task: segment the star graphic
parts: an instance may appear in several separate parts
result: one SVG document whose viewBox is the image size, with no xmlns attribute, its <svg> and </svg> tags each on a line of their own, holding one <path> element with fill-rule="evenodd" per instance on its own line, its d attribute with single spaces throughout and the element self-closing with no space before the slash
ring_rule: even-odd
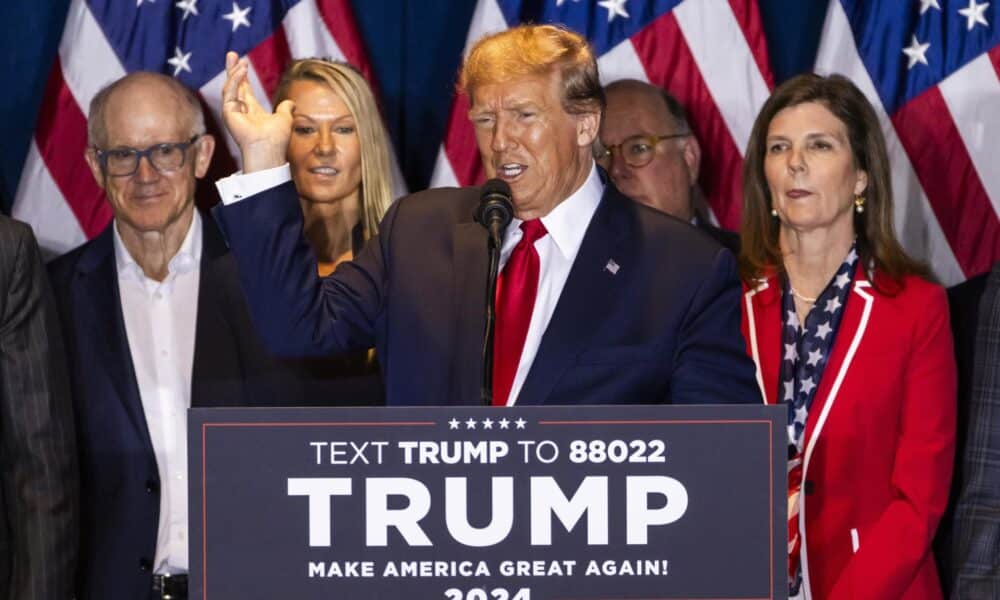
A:
<svg viewBox="0 0 1000 600">
<path fill-rule="evenodd" d="M 826 302 L 825 312 L 834 313 L 841 305 L 839 298 L 835 296 Z"/>
<path fill-rule="evenodd" d="M 785 352 L 784 356 L 784 360 L 789 361 L 795 362 L 797 356 L 796 351 L 795 344 L 784 344 Z"/>
<path fill-rule="evenodd" d="M 834 285 L 838 288 L 842 289 L 846 285 L 850 282 L 850 277 L 847 273 L 843 273 L 836 277 Z"/>
<path fill-rule="evenodd" d="M 813 378 L 810 377 L 802 382 L 801 387 L 801 393 L 808 394 L 816 387 L 814 381 L 813 383 Z"/>
<path fill-rule="evenodd" d="M 988 2 L 979 4 L 974 0 L 969 0 L 969 7 L 958 10 L 959 14 L 967 18 L 967 30 L 971 31 L 977 23 L 988 27 L 988 23 L 983 13 L 989 6 Z"/>
<path fill-rule="evenodd" d="M 521 418 L 520 418 L 515 421 L 516 429 L 525 429 L 526 422 Z"/>
<path fill-rule="evenodd" d="M 798 325 L 798 318 L 797 314 L 794 310 L 790 310 L 787 312 L 787 316 L 786 320 L 787 324 L 795 326 L 797 329 Z"/>
<path fill-rule="evenodd" d="M 814 351 L 809 353 L 809 357 L 807 360 L 807 364 L 811 366 L 816 366 L 822 358 L 822 352 L 819 348 Z"/>
<path fill-rule="evenodd" d="M 806 409 L 804 405 L 795 410 L 795 422 L 800 423 L 804 425 L 808 414 Z"/>
<path fill-rule="evenodd" d="M 181 71 L 193 72 L 192 71 L 188 63 L 191 57 L 192 52 L 183 53 L 179 47 L 175 47 L 175 53 L 174 57 L 167 60 L 168 64 L 174 67 L 174 77 L 177 77 Z"/>
<path fill-rule="evenodd" d="M 198 16 L 199 14 L 196 5 L 198 0 L 180 0 L 176 3 L 176 7 L 184 11 L 184 16 L 183 14 L 182 20 L 186 20 L 191 14 Z"/>
<path fill-rule="evenodd" d="M 465 422 L 466 424 L 467 429 L 475 429 L 476 427 L 477 421 L 474 419 L 470 418 Z"/>
<path fill-rule="evenodd" d="M 941 12 L 941 8 L 938 0 L 920 0 L 921 5 L 920 10 L 920 14 L 922 15 L 931 8 L 934 8 Z"/>
<path fill-rule="evenodd" d="M 492 429 L 492 428 L 494 421 L 488 418 L 482 421 L 483 430 L 484 429 Z"/>
<path fill-rule="evenodd" d="M 612 22 L 618 15 L 624 18 L 630 18 L 624 7 L 626 0 L 600 0 L 598 5 L 608 10 L 608 23 Z"/>
<path fill-rule="evenodd" d="M 223 19 L 232 21 L 232 32 L 236 32 L 239 27 L 242 26 L 250 27 L 250 23 L 247 17 L 248 14 L 252 8 L 251 6 L 241 9 L 237 3 L 233 1 L 233 8 L 230 13 L 223 15 Z"/>
<path fill-rule="evenodd" d="M 902 51 L 909 59 L 908 66 L 908 70 L 913 68 L 918 63 L 929 65 L 925 55 L 930 46 L 930 43 L 921 44 L 918 40 L 915 34 L 912 37 L 911 45 L 908 47 L 903 49 Z"/>
<path fill-rule="evenodd" d="M 819 325 L 815 334 L 818 339 L 823 339 L 832 332 L 832 328 L 827 321 Z"/>
<path fill-rule="evenodd" d="M 509 427 L 510 422 L 507 418 L 503 418 L 499 420 L 499 425 L 501 429 L 508 429 Z"/>
<path fill-rule="evenodd" d="M 788 381 L 784 383 L 784 395 L 783 400 L 788 401 L 792 400 L 794 396 L 794 382 Z"/>
<path fill-rule="evenodd" d="M 448 422 L 450 430 L 451 429 L 458 429 L 460 423 L 457 419 L 453 418 Z"/>
</svg>

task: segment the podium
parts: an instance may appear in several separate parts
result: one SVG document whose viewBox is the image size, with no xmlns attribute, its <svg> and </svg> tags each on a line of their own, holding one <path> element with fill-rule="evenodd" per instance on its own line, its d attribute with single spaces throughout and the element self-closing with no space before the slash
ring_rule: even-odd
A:
<svg viewBox="0 0 1000 600">
<path fill-rule="evenodd" d="M 786 598 L 786 453 L 784 408 L 763 406 L 626 406 L 314 408 L 238 408 L 192 409 L 189 413 L 190 598 L 201 600 L 241 598 L 443 599 L 447 600 L 778 599 Z"/>
</svg>

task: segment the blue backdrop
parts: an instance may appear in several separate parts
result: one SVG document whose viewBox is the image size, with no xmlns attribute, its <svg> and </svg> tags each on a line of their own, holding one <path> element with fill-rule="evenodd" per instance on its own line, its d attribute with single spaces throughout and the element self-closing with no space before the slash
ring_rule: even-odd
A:
<svg viewBox="0 0 1000 600">
<path fill-rule="evenodd" d="M 388 125 L 411 191 L 427 186 L 447 119 L 455 75 L 476 0 L 352 0 L 358 24 L 377 77 Z M 2 145 L 0 152 L 0 207 L 6 212 L 12 199 L 37 116 L 41 94 L 59 43 L 69 0 L 7 0 L 0 3 L 0 86 L 7 91 L 0 96 L 0 111 L 3 116 Z M 759 0 L 773 69 L 778 82 L 812 67 L 827 3 L 817 0 Z M 416 57 L 429 54 L 439 58 L 432 61 Z"/>
</svg>

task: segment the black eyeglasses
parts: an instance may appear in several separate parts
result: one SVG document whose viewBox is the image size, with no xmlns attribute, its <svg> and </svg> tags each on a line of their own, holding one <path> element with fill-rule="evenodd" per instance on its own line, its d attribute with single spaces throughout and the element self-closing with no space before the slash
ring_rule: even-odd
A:
<svg viewBox="0 0 1000 600">
<path fill-rule="evenodd" d="M 642 167 L 650 163 L 654 157 L 656 145 L 662 141 L 690 136 L 690 132 L 665 135 L 638 135 L 628 138 L 619 144 L 604 146 L 599 143 L 595 144 L 593 152 L 595 160 L 606 169 L 610 168 L 613 155 L 619 153 L 623 160 L 630 166 L 636 168 Z"/>
<path fill-rule="evenodd" d="M 159 172 L 170 172 L 183 167 L 186 156 L 186 151 L 204 134 L 196 134 L 189 141 L 174 143 L 163 143 L 154 145 L 142 150 L 129 147 L 121 147 L 105 150 L 94 148 L 97 157 L 103 172 L 107 175 L 117 177 L 131 176 L 137 171 L 141 158 L 146 157 L 152 166 Z"/>
</svg>

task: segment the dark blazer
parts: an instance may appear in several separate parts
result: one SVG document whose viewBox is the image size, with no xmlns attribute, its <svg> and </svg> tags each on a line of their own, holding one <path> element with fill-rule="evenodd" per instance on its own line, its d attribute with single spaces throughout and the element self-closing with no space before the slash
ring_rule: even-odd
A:
<svg viewBox="0 0 1000 600">
<path fill-rule="evenodd" d="M 151 570 L 157 539 L 160 487 L 157 466 L 146 423 L 123 321 L 111 225 L 94 239 L 49 265 L 67 340 L 80 459 L 81 485 L 81 538 L 77 590 L 77 600 L 132 600 L 149 597 L 152 587 Z M 238 283 L 235 266 L 212 219 L 204 218 L 191 402 L 194 407 L 273 403 L 280 399 L 275 389 L 285 389 L 275 363 L 255 336 Z"/>
<path fill-rule="evenodd" d="M 0 457 L 0 599 L 21 600 L 64 599 L 71 598 L 78 531 L 78 481 L 65 353 L 52 294 L 31 228 L 0 215 Z"/>
<path fill-rule="evenodd" d="M 945 590 L 953 600 L 972 598 L 995 598 L 1000 596 L 1000 557 L 997 550 L 1000 545 L 1000 464 L 996 459 L 1000 446 L 1000 262 L 996 262 L 989 273 L 973 278 L 949 291 L 959 370 L 959 430 L 961 442 L 957 456 L 956 477 L 952 487 L 954 504 L 948 521 L 936 540 L 939 562 L 947 576 Z"/>
<path fill-rule="evenodd" d="M 485 229 L 471 219 L 481 193 L 479 188 L 429 190 L 396 201 L 382 222 L 379 237 L 371 240 L 354 262 L 341 265 L 332 276 L 319 280 L 311 253 L 302 236 L 302 218 L 295 189 L 290 182 L 216 210 L 237 261 L 252 314 L 264 341 L 278 354 L 325 354 L 375 345 L 384 374 L 388 405 L 477 404 L 479 400 L 487 262 Z M 610 183 L 591 222 L 518 400 L 518 404 L 695 403 L 760 402 L 760 397 L 739 329 L 739 287 L 733 255 L 684 223 L 626 199 Z"/>
<path fill-rule="evenodd" d="M 739 233 L 723 229 L 715 226 L 703 220 L 698 220 L 696 227 L 707 234 L 724 247 L 730 250 L 734 255 L 738 255 L 740 251 L 740 237 Z"/>
</svg>

